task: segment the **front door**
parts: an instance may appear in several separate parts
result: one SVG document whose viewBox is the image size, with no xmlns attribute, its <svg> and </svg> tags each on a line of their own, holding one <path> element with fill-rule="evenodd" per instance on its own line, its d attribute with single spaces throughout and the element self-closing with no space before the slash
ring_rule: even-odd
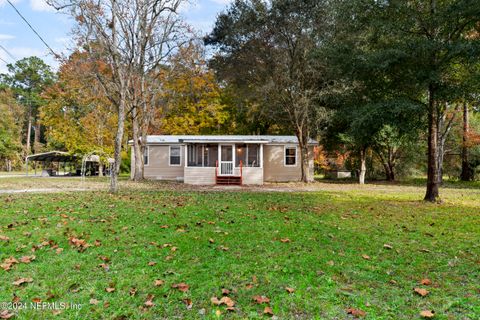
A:
<svg viewBox="0 0 480 320">
<path fill-rule="evenodd" d="M 220 175 L 233 175 L 234 163 L 233 154 L 234 146 L 232 145 L 220 145 Z"/>
</svg>

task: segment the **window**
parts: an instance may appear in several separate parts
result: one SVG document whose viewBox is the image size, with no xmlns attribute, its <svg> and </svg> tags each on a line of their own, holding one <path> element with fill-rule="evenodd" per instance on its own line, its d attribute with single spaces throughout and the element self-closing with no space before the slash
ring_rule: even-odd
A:
<svg viewBox="0 0 480 320">
<path fill-rule="evenodd" d="M 259 145 L 251 144 L 247 146 L 248 154 L 248 159 L 247 166 L 250 167 L 259 167 L 260 165 L 260 149 Z"/>
<path fill-rule="evenodd" d="M 181 163 L 181 150 L 180 146 L 170 146 L 170 165 L 173 166 L 179 166 Z"/>
<path fill-rule="evenodd" d="M 296 164 L 296 147 L 285 147 L 285 165 L 288 166 L 295 166 Z"/>
<path fill-rule="evenodd" d="M 144 165 L 147 166 L 148 166 L 149 162 L 149 148 L 147 145 L 144 149 L 143 155 L 144 159 L 143 157 Z"/>
</svg>

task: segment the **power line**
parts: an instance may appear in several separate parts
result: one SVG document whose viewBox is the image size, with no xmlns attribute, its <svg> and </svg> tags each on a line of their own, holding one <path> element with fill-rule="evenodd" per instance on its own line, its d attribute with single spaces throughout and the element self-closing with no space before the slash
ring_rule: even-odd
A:
<svg viewBox="0 0 480 320">
<path fill-rule="evenodd" d="M 10 53 L 4 46 L 0 45 L 0 48 L 7 53 L 8 56 L 15 61 L 18 60 L 13 56 L 14 55 Z"/>
<path fill-rule="evenodd" d="M 55 57 L 59 57 L 59 55 L 55 53 L 55 52 L 48 44 L 33 27 L 27 20 L 19 11 L 15 6 L 10 0 L 7 0 L 7 1 L 12 7 L 16 12 L 24 21 L 29 27 L 37 36 Z"/>
<path fill-rule="evenodd" d="M 4 62 L 4 63 L 8 65 L 9 63 L 7 61 L 0 57 L 0 60 Z"/>
</svg>

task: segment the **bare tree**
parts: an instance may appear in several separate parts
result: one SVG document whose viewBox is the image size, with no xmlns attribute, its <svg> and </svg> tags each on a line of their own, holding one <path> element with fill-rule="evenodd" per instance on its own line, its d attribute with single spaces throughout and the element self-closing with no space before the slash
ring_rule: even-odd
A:
<svg viewBox="0 0 480 320">
<path fill-rule="evenodd" d="M 50 0 L 50 4 L 59 10 L 65 11 L 76 19 L 77 24 L 74 30 L 79 45 L 85 49 L 96 66 L 93 71 L 109 100 L 116 108 L 118 119 L 114 153 L 114 163 L 110 188 L 111 193 L 118 191 L 118 178 L 121 161 L 121 153 L 124 136 L 125 122 L 128 113 L 132 118 L 132 125 L 134 133 L 135 174 L 136 180 L 143 177 L 143 156 L 142 146 L 150 118 L 151 98 L 155 83 L 150 77 L 175 47 L 175 43 L 182 33 L 179 28 L 180 22 L 177 15 L 178 6 L 186 0 Z"/>
</svg>

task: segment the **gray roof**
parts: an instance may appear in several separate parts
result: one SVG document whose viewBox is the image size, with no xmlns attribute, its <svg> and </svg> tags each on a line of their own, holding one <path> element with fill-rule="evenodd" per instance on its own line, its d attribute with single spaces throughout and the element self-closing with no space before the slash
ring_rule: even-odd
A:
<svg viewBox="0 0 480 320">
<path fill-rule="evenodd" d="M 52 152 L 48 152 L 31 155 L 30 155 L 25 158 L 29 161 L 38 161 L 63 162 L 70 162 L 74 161 L 78 158 L 77 157 L 66 152 L 58 151 L 50 151 Z"/>
<path fill-rule="evenodd" d="M 194 142 L 200 143 L 233 142 L 231 143 L 242 142 L 244 143 L 249 142 L 275 144 L 297 144 L 298 140 L 296 136 L 263 135 L 151 135 L 147 137 L 147 144 L 159 144 L 182 143 L 189 142 L 196 143 Z M 317 144 L 317 141 L 310 139 L 309 144 Z"/>
</svg>

